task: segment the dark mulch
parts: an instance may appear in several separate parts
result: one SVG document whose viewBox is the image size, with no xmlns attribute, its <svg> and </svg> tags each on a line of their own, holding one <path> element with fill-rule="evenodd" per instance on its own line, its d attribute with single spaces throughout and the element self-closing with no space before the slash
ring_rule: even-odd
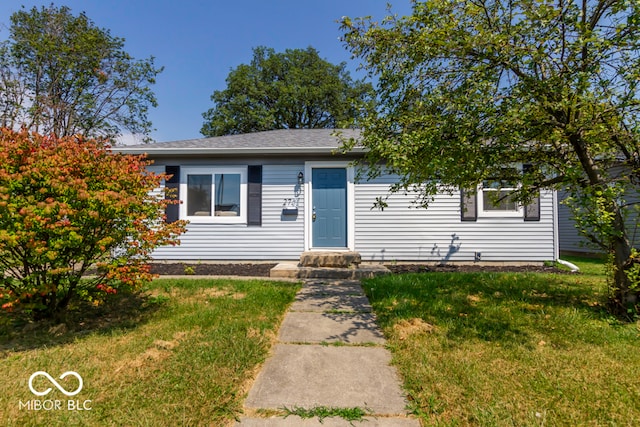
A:
<svg viewBox="0 0 640 427">
<path fill-rule="evenodd" d="M 567 273 L 567 270 L 562 269 L 552 266 L 525 265 L 521 266 L 508 266 L 486 265 L 428 265 L 430 266 L 411 264 L 401 264 L 397 265 L 387 265 L 387 268 L 395 274 L 408 273 L 433 272 L 459 272 L 463 273 L 484 272 L 523 272 L 546 273 Z"/>
<path fill-rule="evenodd" d="M 277 264 L 273 263 L 200 263 L 153 263 L 151 267 L 151 273 L 162 275 L 205 275 L 218 276 L 222 275 L 268 277 L 270 270 Z M 460 265 L 431 265 L 427 266 L 418 264 L 393 264 L 387 266 L 393 274 L 428 272 L 533 272 L 556 273 L 566 273 L 567 271 L 551 266 L 506 266 Z"/>
<path fill-rule="evenodd" d="M 211 264 L 207 263 L 153 263 L 151 266 L 151 273 L 162 275 L 204 275 L 219 276 L 223 275 L 236 276 L 249 276 L 268 277 L 270 270 L 277 264 L 273 263 L 215 263 Z"/>
</svg>

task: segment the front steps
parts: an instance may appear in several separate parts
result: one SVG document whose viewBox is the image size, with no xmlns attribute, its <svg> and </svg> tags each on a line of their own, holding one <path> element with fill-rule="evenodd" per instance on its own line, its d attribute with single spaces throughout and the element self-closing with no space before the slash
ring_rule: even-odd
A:
<svg viewBox="0 0 640 427">
<path fill-rule="evenodd" d="M 389 270 L 384 266 L 379 264 L 362 264 L 360 254 L 356 252 L 317 252 L 309 251 L 301 254 L 299 263 L 291 262 L 284 262 L 277 265 L 270 270 L 270 277 L 281 278 L 314 279 L 355 280 L 374 277 L 379 275 L 388 274 Z"/>
</svg>

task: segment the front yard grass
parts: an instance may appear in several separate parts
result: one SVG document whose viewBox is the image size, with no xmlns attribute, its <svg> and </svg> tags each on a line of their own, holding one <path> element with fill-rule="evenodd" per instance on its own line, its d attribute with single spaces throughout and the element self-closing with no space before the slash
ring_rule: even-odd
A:
<svg viewBox="0 0 640 427">
<path fill-rule="evenodd" d="M 363 284 L 394 356 L 394 362 L 402 375 L 410 401 L 410 409 L 427 425 L 465 426 L 469 425 L 498 426 L 635 425 L 640 418 L 640 323 L 622 323 L 609 316 L 604 309 L 606 294 L 602 262 L 572 258 L 583 270 L 583 274 L 447 273 L 432 273 L 397 275 L 367 280 Z"/>
<path fill-rule="evenodd" d="M 16 328 L 7 326 L 6 318 L 0 329 L 0 368 L 4 376 L 0 386 L 0 426 L 64 426 L 68 425 L 97 426 L 125 426 L 230 425 L 241 412 L 244 396 L 257 369 L 266 357 L 275 337 L 283 315 L 299 287 L 295 284 L 255 280 L 177 280 L 161 279 L 153 282 L 144 296 L 122 298 L 108 307 L 99 307 L 95 313 L 77 321 L 72 327 L 22 325 Z M 66 397 L 41 376 L 33 380 L 36 390 L 54 389 L 48 396 L 36 397 L 28 388 L 29 377 L 36 371 L 46 371 L 70 392 L 79 384 L 73 377 L 58 379 L 64 371 L 75 371 L 83 378 L 84 386 L 78 396 Z M 20 404 L 34 399 L 60 401 L 60 409 L 30 411 Z M 69 400 L 77 401 L 71 407 L 87 407 L 91 410 L 69 410 Z"/>
</svg>

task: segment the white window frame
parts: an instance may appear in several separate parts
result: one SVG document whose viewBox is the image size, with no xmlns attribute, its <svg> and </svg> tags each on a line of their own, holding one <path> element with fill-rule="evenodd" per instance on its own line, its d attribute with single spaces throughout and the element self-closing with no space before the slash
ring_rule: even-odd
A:
<svg viewBox="0 0 640 427">
<path fill-rule="evenodd" d="M 486 210 L 484 204 L 484 192 L 508 191 L 510 190 L 514 191 L 521 187 L 519 183 L 513 187 L 491 188 L 484 189 L 482 182 L 478 185 L 477 198 L 478 209 L 477 213 L 478 217 L 493 218 L 524 218 L 524 208 L 521 204 L 517 204 L 516 210 Z M 513 169 L 522 170 L 522 165 L 518 164 L 513 166 Z"/>
<path fill-rule="evenodd" d="M 189 166 L 187 167 L 181 167 L 180 192 L 180 218 L 185 219 L 192 223 L 231 224 L 247 224 L 247 166 Z M 238 216 L 215 216 L 215 175 L 220 174 L 233 174 L 240 175 L 240 211 Z M 203 216 L 191 216 L 187 215 L 188 180 L 188 175 L 211 175 L 212 186 L 211 215 Z"/>
</svg>

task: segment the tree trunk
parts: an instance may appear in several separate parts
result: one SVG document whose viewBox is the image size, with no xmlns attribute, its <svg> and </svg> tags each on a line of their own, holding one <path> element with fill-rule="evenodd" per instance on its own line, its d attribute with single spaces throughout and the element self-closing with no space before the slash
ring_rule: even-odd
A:
<svg viewBox="0 0 640 427">
<path fill-rule="evenodd" d="M 613 285 L 610 290 L 609 303 L 614 314 L 624 316 L 631 316 L 638 313 L 638 291 L 627 275 L 627 270 L 633 266 L 634 262 L 631 258 L 631 252 L 632 248 L 626 233 L 626 227 L 622 213 L 616 203 L 612 203 L 615 216 L 613 227 L 616 235 L 612 237 L 611 246 L 611 252 L 613 259 Z"/>
</svg>

